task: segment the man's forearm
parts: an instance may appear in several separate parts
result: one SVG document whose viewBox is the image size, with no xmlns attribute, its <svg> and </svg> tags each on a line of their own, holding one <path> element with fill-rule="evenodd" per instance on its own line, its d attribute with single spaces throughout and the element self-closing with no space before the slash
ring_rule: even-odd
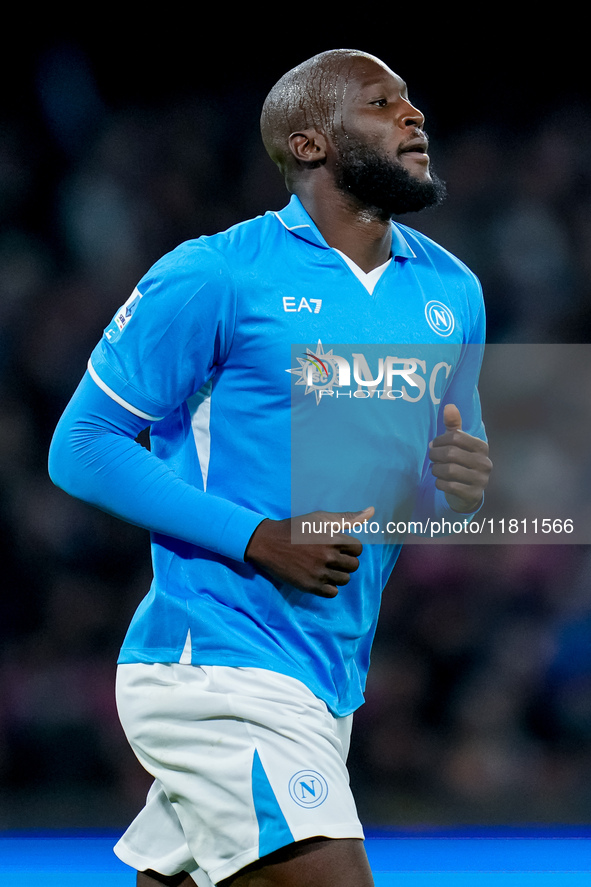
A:
<svg viewBox="0 0 591 887">
<path fill-rule="evenodd" d="M 247 543 L 263 516 L 223 499 L 204 492 L 185 482 L 160 459 L 134 441 L 146 424 L 110 398 L 86 375 L 58 424 L 49 453 L 49 472 L 54 483 L 70 494 L 126 521 L 158 533 L 180 539 L 237 560 L 243 560 Z"/>
</svg>

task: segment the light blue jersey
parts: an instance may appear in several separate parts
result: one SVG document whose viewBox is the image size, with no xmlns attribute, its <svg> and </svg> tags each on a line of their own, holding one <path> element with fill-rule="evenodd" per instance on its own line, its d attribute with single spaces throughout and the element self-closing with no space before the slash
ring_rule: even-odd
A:
<svg viewBox="0 0 591 887">
<path fill-rule="evenodd" d="M 484 309 L 479 281 L 459 260 L 418 232 L 393 222 L 392 260 L 370 293 L 339 252 L 329 247 L 296 196 L 287 207 L 215 234 L 184 243 L 155 264 L 111 322 L 91 356 L 88 373 L 109 399 L 151 427 L 151 453 L 201 495 L 186 533 L 152 532 L 153 584 L 133 619 L 121 650 L 119 662 L 165 662 L 262 667 L 302 680 L 338 716 L 345 716 L 361 705 L 382 590 L 398 557 L 399 545 L 365 545 L 358 569 L 335 599 L 324 599 L 272 581 L 243 559 L 248 540 L 263 518 L 286 519 L 300 502 L 297 494 L 292 502 L 291 420 L 298 403 L 328 425 L 347 391 L 372 409 L 371 428 L 381 427 L 368 449 L 367 477 L 387 466 L 381 497 L 414 502 L 407 514 L 453 515 L 428 470 L 428 444 L 443 428 L 441 413 L 446 401 L 458 404 L 466 432 L 484 438 L 477 390 L 478 362 L 465 360 L 465 345 L 484 343 Z M 114 499 L 143 496 L 142 489 L 125 490 L 124 473 L 100 505 L 127 518 Z M 358 510 L 372 501 L 342 501 L 342 490 L 333 500 L 314 503 L 317 508 Z M 333 343 L 348 343 L 336 361 L 326 357 Z M 399 411 L 395 424 L 378 420 L 391 407 Z M 403 355 L 379 348 L 391 344 L 410 346 Z M 380 365 L 364 347 L 370 345 L 386 361 Z M 140 523 L 152 529 L 158 525 L 148 513 Z M 329 374 L 339 371 L 338 385 L 330 383 Z M 361 472 L 360 496 L 367 492 Z M 380 378 L 380 388 L 367 382 Z"/>
</svg>

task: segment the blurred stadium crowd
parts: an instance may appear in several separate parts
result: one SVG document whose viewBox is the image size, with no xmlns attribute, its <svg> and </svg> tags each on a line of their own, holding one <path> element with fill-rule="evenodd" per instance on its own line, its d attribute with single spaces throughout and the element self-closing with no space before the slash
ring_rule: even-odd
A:
<svg viewBox="0 0 591 887">
<path fill-rule="evenodd" d="M 147 534 L 74 501 L 51 485 L 45 469 L 51 433 L 105 325 L 150 264 L 179 241 L 217 230 L 287 202 L 283 184 L 260 146 L 257 123 L 262 94 L 240 83 L 222 99 L 206 91 L 163 104 L 110 108 L 98 91 L 81 55 L 48 54 L 40 68 L 36 113 L 0 117 L 0 386 L 2 398 L 0 449 L 0 543 L 3 577 L 0 599 L 0 829 L 36 826 L 124 826 L 141 804 L 149 782 L 128 749 L 116 716 L 113 687 L 116 656 L 127 622 L 150 582 Z M 585 546 L 408 546 L 385 593 L 366 704 L 358 713 L 351 757 L 352 780 L 365 823 L 398 825 L 535 822 L 587 823 L 591 815 L 591 551 Z M 434 139 L 432 154 L 451 195 L 442 209 L 402 220 L 425 231 L 466 261 L 481 278 L 487 300 L 490 342 L 589 343 L 591 329 L 591 107 L 558 108 L 512 144 L 493 119 Z M 577 128 L 565 133 L 561 112 L 577 113 Z"/>
</svg>

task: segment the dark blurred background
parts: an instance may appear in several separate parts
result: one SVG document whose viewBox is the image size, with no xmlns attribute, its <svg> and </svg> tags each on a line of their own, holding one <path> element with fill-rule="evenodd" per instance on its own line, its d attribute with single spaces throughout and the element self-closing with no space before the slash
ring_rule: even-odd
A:
<svg viewBox="0 0 591 887">
<path fill-rule="evenodd" d="M 153 14 L 129 14 L 124 27 L 115 15 L 85 10 L 85 25 L 20 15 L 5 29 L 0 74 L 0 383 L 2 402 L 0 445 L 0 545 L 3 573 L 0 601 L 0 829 L 62 826 L 123 828 L 142 804 L 148 781 L 128 748 L 117 720 L 113 692 L 115 660 L 127 623 L 150 582 L 148 535 L 68 498 L 46 478 L 46 455 L 52 431 L 103 328 L 153 261 L 182 240 L 209 233 L 288 202 L 282 182 L 260 145 L 258 119 L 265 93 L 285 70 L 320 50 L 347 45 L 377 54 L 407 80 L 411 98 L 426 114 L 434 162 L 450 193 L 444 208 L 403 219 L 438 240 L 470 265 L 484 283 L 491 342 L 588 343 L 591 335 L 591 88 L 577 22 L 521 19 L 485 9 L 480 17 L 428 16 L 407 8 L 362 10 L 335 25 L 313 9 L 211 13 L 176 13 L 174 25 Z M 591 817 L 591 553 L 585 545 L 407 547 L 386 591 L 365 707 L 358 712 L 351 758 L 352 779 L 362 817 L 367 824 L 400 826 L 532 823 L 586 823 Z"/>
</svg>

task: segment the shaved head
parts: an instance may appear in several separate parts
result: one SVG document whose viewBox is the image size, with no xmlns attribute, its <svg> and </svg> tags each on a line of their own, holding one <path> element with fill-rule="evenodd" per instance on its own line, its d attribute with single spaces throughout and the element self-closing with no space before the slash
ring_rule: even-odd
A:
<svg viewBox="0 0 591 887">
<path fill-rule="evenodd" d="M 279 167 L 284 175 L 288 175 L 292 159 L 289 147 L 289 138 L 292 133 L 311 128 L 317 129 L 332 138 L 339 119 L 344 91 L 348 77 L 354 66 L 361 60 L 370 60 L 385 68 L 384 64 L 372 55 L 357 50 L 339 49 L 323 52 L 305 61 L 283 75 L 271 90 L 264 103 L 261 118 L 261 132 L 264 145 L 270 157 Z"/>
<path fill-rule="evenodd" d="M 330 194 L 330 200 L 344 196 L 355 210 L 369 210 L 376 218 L 389 219 L 394 215 L 416 211 L 440 203 L 445 195 L 445 185 L 433 174 L 426 149 L 428 141 L 423 129 L 424 117 L 409 101 L 405 82 L 377 57 L 358 50 L 339 49 L 321 52 L 286 73 L 271 90 L 264 103 L 261 118 L 261 133 L 266 150 L 283 174 L 288 191 L 312 200 L 312 192 Z"/>
</svg>

